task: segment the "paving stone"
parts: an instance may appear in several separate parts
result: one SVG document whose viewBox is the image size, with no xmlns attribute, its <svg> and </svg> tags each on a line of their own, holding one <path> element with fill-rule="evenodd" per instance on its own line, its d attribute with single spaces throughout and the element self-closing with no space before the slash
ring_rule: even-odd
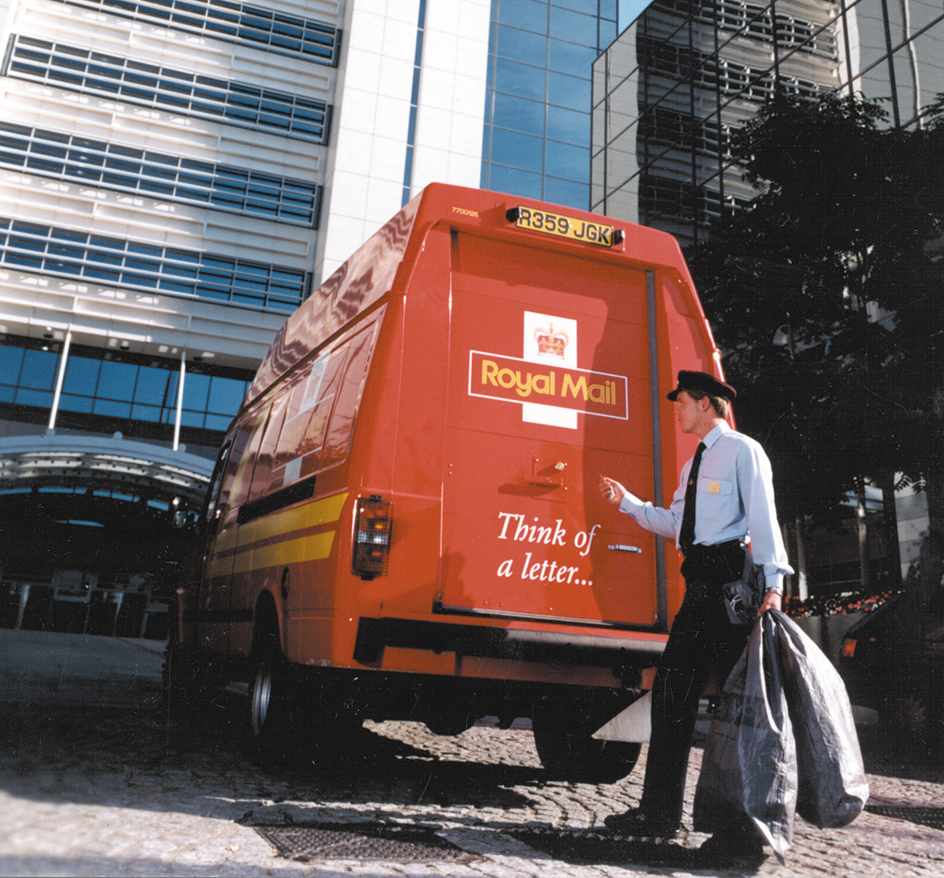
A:
<svg viewBox="0 0 944 878">
<path fill-rule="evenodd" d="M 367 878 L 438 875 L 459 878 L 614 878 L 716 874 L 671 864 L 683 860 L 583 862 L 565 849 L 550 855 L 520 840 L 541 833 L 576 839 L 593 851 L 605 817 L 638 803 L 647 749 L 631 776 L 615 785 L 546 783 L 528 728 L 499 729 L 477 726 L 453 738 L 438 738 L 418 723 L 368 723 L 355 749 L 341 759 L 264 768 L 248 762 L 237 741 L 234 715 L 225 704 L 182 725 L 170 726 L 159 708 L 160 644 L 117 639 L 0 631 L 0 874 L 6 876 L 274 876 L 363 876 Z M 772 856 L 755 873 L 760 876 L 811 878 L 822 876 L 944 876 L 944 829 L 921 823 L 919 809 L 944 809 L 944 768 L 918 762 L 897 763 L 863 737 L 873 805 L 901 809 L 896 817 L 866 811 L 846 829 L 819 830 L 798 819 L 794 845 L 783 867 Z M 392 863 L 333 859 L 298 861 L 286 858 L 252 826 L 364 822 L 436 826 L 443 837 L 470 855 L 469 862 Z M 684 822 L 690 826 L 692 798 L 702 751 L 693 750 Z M 684 853 L 706 839 L 690 831 L 671 850 Z"/>
</svg>

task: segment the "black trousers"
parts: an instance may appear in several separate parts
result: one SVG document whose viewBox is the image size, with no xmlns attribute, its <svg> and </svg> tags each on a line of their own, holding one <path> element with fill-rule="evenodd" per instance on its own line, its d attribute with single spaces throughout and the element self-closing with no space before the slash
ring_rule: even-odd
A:
<svg viewBox="0 0 944 878">
<path fill-rule="evenodd" d="M 686 775 L 699 701 L 714 673 L 720 686 L 724 683 L 747 644 L 750 628 L 731 625 L 724 606 L 721 584 L 732 579 L 727 563 L 711 571 L 695 569 L 703 579 L 688 581 L 683 603 L 673 623 L 666 649 L 656 675 L 652 695 L 651 730 L 641 807 L 654 817 L 678 826 L 681 822 Z"/>
</svg>

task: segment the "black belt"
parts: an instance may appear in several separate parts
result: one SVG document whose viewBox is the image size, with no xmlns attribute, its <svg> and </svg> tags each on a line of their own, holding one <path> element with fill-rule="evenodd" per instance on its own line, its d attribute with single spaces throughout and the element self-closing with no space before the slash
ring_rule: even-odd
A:
<svg viewBox="0 0 944 878">
<path fill-rule="evenodd" d="M 733 539 L 720 544 L 710 545 L 695 544 L 686 554 L 681 569 L 682 574 L 688 583 L 696 581 L 710 585 L 719 585 L 739 579 L 743 571 L 745 558 L 744 545 L 740 539 Z"/>
</svg>

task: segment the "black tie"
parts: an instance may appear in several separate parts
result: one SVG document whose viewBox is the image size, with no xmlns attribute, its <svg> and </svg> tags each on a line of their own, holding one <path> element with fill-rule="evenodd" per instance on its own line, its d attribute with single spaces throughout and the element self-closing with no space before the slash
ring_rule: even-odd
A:
<svg viewBox="0 0 944 878">
<path fill-rule="evenodd" d="M 706 447 L 704 443 L 700 442 L 694 457 L 687 484 L 679 542 L 682 552 L 687 554 L 694 544 L 696 496 L 697 490 L 697 481 L 702 455 Z"/>
</svg>

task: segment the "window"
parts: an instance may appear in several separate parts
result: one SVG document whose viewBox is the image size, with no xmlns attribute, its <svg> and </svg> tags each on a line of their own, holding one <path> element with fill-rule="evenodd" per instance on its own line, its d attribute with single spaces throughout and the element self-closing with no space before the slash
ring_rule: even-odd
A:
<svg viewBox="0 0 944 878">
<path fill-rule="evenodd" d="M 195 203 L 232 213 L 256 215 L 275 221 L 316 228 L 322 187 L 297 180 L 112 144 L 40 129 L 0 122 L 0 164 L 58 178 L 102 185 L 107 188 L 152 195 L 162 199 Z"/>
<path fill-rule="evenodd" d="M 9 347 L 4 343 L 0 348 L 0 403 L 10 403 L 14 401 L 16 389 L 24 356 L 23 348 Z"/>
<path fill-rule="evenodd" d="M 487 106 L 492 112 L 487 115 L 483 138 L 483 163 L 481 181 L 483 187 L 586 209 L 589 204 L 589 188 L 586 182 L 589 165 L 592 62 L 616 34 L 616 3 L 611 0 L 493 0 Z M 575 148 L 571 150 L 545 146 L 541 141 L 559 141 Z M 565 152 L 575 159 L 578 151 L 581 158 L 564 167 L 558 160 Z M 530 140 L 524 134 L 537 141 L 532 155 Z M 553 159 L 556 163 L 552 169 L 547 161 Z"/>
<path fill-rule="evenodd" d="M 280 134 L 290 138 L 322 144 L 327 143 L 329 108 L 326 103 L 274 90 L 142 63 L 118 56 L 112 56 L 17 35 L 14 39 L 8 71 L 12 77 L 61 87 L 85 93 L 107 94 L 130 103 L 182 112 L 186 114 L 210 118 L 230 124 Z"/>
<path fill-rule="evenodd" d="M 552 139 L 562 141 L 590 149 L 590 113 L 582 112 L 555 107 L 553 111 L 548 114 L 547 127 L 547 136 Z"/>
<path fill-rule="evenodd" d="M 543 68 L 546 66 L 547 44 L 546 38 L 541 35 L 514 28 L 499 26 L 498 31 L 496 54 L 501 57 L 511 58 L 517 61 Z"/>
<path fill-rule="evenodd" d="M 543 102 L 525 99 L 506 94 L 496 94 L 494 98 L 494 105 L 493 124 L 498 127 L 526 132 L 540 130 L 543 125 L 545 109 Z"/>
<path fill-rule="evenodd" d="M 21 375 L 21 387 L 32 389 L 52 391 L 59 359 L 59 354 L 49 351 L 32 349 L 26 351 L 23 363 L 23 369 Z"/>
<path fill-rule="evenodd" d="M 534 67 L 500 58 L 496 62 L 496 78 L 500 79 L 503 91 L 524 97 L 544 102 L 546 90 L 546 70 L 542 67 Z"/>
<path fill-rule="evenodd" d="M 498 20 L 501 23 L 543 34 L 547 32 L 548 8 L 547 3 L 539 0 L 520 0 L 516 2 L 499 4 Z"/>
<path fill-rule="evenodd" d="M 70 349 L 59 410 L 59 420 L 65 425 L 95 430 L 114 429 L 151 438 L 166 438 L 176 418 L 176 397 L 180 365 L 177 359 L 161 360 L 146 356 L 87 347 L 73 343 Z M 18 407 L 5 409 L 3 416 L 38 420 L 23 407 L 42 408 L 46 417 L 52 402 L 52 391 L 59 366 L 58 344 L 55 350 L 45 350 L 42 341 L 7 336 L 0 347 L 0 402 Z M 240 406 L 253 376 L 250 372 L 193 363 L 187 365 L 184 406 L 184 424 L 198 431 L 213 431 L 217 436 L 201 439 L 207 444 L 218 444 L 220 432 L 226 430 Z"/>
<path fill-rule="evenodd" d="M 548 174 L 558 177 L 571 178 L 578 182 L 589 184 L 589 157 L 586 149 L 576 146 L 547 141 L 545 149 L 545 167 Z"/>
<path fill-rule="evenodd" d="M 497 163 L 534 171 L 542 171 L 542 160 L 543 140 L 537 137 L 499 129 L 493 131 L 492 152 L 492 160 Z"/>
<path fill-rule="evenodd" d="M 279 440 L 271 488 L 276 488 L 312 474 L 319 468 L 325 436 L 338 388 L 341 372 L 351 344 L 347 343 L 321 355 L 300 373 L 292 388 L 285 425 Z"/>
<path fill-rule="evenodd" d="M 583 14 L 553 6 L 550 10 L 550 26 L 549 31 L 552 38 L 583 44 L 596 54 L 597 38 L 597 21 L 596 8 L 592 14 Z"/>
<path fill-rule="evenodd" d="M 263 310 L 292 311 L 308 296 L 311 274 L 302 270 L 217 255 L 157 246 L 8 220 L 0 219 L 0 265 L 100 281 L 110 284 L 158 290 L 167 294 L 205 297 Z M 76 243 L 63 244 L 65 238 Z"/>
<path fill-rule="evenodd" d="M 589 79 L 583 79 L 563 74 L 551 72 L 548 76 L 548 100 L 549 104 L 576 110 L 580 110 L 591 106 L 591 83 Z M 553 112 L 549 107 L 549 116 Z"/>
</svg>

